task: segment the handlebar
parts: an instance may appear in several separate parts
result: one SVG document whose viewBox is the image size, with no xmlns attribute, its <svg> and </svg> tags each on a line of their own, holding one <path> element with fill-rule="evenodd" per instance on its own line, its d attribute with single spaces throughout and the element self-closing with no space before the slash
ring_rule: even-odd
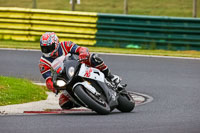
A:
<svg viewBox="0 0 200 133">
<path fill-rule="evenodd" d="M 86 59 L 78 59 L 79 62 L 82 62 L 88 60 L 88 58 L 84 58 Z"/>
</svg>

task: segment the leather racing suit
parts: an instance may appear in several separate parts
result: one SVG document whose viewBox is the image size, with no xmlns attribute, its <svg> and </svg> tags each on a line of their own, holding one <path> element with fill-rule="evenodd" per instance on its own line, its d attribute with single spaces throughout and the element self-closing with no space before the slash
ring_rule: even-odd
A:
<svg viewBox="0 0 200 133">
<path fill-rule="evenodd" d="M 70 41 L 62 41 L 64 42 L 60 42 L 58 46 L 58 51 L 56 57 L 46 57 L 43 55 L 40 59 L 39 68 L 43 78 L 45 79 L 47 88 L 55 93 L 57 92 L 53 86 L 53 84 L 51 74 L 51 65 L 54 60 L 58 57 L 67 55 L 68 53 L 77 54 L 80 56 L 81 53 L 88 53 L 89 57 L 84 63 L 89 66 L 95 67 L 96 68 L 103 72 L 105 74 L 105 78 L 109 76 L 109 70 L 107 66 L 100 57 L 99 58 L 97 54 L 91 54 L 89 53 L 87 48 L 79 46 L 76 44 Z M 62 93 L 60 96 L 59 101 L 59 105 L 60 105 L 62 109 L 69 109 L 75 107 L 75 105 L 70 100 L 70 96 L 66 93 Z"/>
</svg>

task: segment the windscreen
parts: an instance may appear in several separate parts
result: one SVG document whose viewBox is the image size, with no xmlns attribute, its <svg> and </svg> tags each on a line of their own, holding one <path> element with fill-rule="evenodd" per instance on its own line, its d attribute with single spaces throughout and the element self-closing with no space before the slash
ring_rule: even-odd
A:
<svg viewBox="0 0 200 133">
<path fill-rule="evenodd" d="M 52 66 L 51 66 L 53 71 L 58 73 L 62 72 L 64 65 L 63 67 L 63 62 L 66 57 L 67 56 L 61 56 L 59 57 L 53 61 Z"/>
</svg>

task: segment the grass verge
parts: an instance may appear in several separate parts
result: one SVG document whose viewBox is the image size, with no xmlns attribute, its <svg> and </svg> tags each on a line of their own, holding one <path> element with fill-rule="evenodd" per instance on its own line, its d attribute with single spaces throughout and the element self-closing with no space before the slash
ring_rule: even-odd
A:
<svg viewBox="0 0 200 133">
<path fill-rule="evenodd" d="M 173 16 L 188 17 L 192 17 L 193 5 L 193 0 L 128 0 L 128 13 L 131 14 L 143 15 L 164 16 Z M 76 4 L 75 9 L 76 11 L 80 11 L 104 13 L 117 13 L 122 14 L 123 12 L 124 4 L 124 0 L 81 0 L 81 4 Z M 71 10 L 71 6 L 69 2 L 69 0 L 37 0 L 37 8 L 40 9 L 44 9 L 63 10 L 67 10 L 67 11 Z M 0 0 L 0 5 L 3 7 L 17 7 L 32 8 L 33 4 L 33 0 Z M 197 13 L 198 17 L 200 17 L 200 10 L 198 7 Z M 200 1 L 198 0 L 197 1 L 197 5 L 199 6 L 200 5 Z"/>
<path fill-rule="evenodd" d="M 12 77 L 8 77 L 0 76 L 0 106 L 7 105 L 25 103 L 34 101 L 45 100 L 47 97 L 47 93 L 46 95 L 45 91 L 44 87 L 43 87 L 36 85 L 33 84 L 29 81 L 25 79 L 21 79 Z"/>
<path fill-rule="evenodd" d="M 147 50 L 137 49 L 119 48 L 115 48 L 99 47 L 95 47 L 87 46 L 91 52 L 97 52 L 112 53 L 129 54 L 134 54 L 147 55 L 151 55 L 168 56 L 183 57 L 187 57 L 200 58 L 200 51 L 179 51 L 161 50 Z M 40 49 L 39 42 L 27 42 L 9 41 L 0 41 L 0 48 L 8 48 L 25 49 Z"/>
</svg>

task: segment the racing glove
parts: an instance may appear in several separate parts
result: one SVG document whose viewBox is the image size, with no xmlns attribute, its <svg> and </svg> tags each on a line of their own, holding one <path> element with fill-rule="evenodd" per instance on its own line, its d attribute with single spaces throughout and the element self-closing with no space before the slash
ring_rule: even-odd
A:
<svg viewBox="0 0 200 133">
<path fill-rule="evenodd" d="M 82 60 L 87 60 L 89 58 L 90 54 L 87 48 L 85 47 L 81 47 L 79 51 L 79 59 Z"/>
<path fill-rule="evenodd" d="M 48 89 L 55 93 L 57 93 L 56 89 L 53 87 L 53 85 L 52 78 L 48 78 L 46 81 L 46 85 Z"/>
</svg>

